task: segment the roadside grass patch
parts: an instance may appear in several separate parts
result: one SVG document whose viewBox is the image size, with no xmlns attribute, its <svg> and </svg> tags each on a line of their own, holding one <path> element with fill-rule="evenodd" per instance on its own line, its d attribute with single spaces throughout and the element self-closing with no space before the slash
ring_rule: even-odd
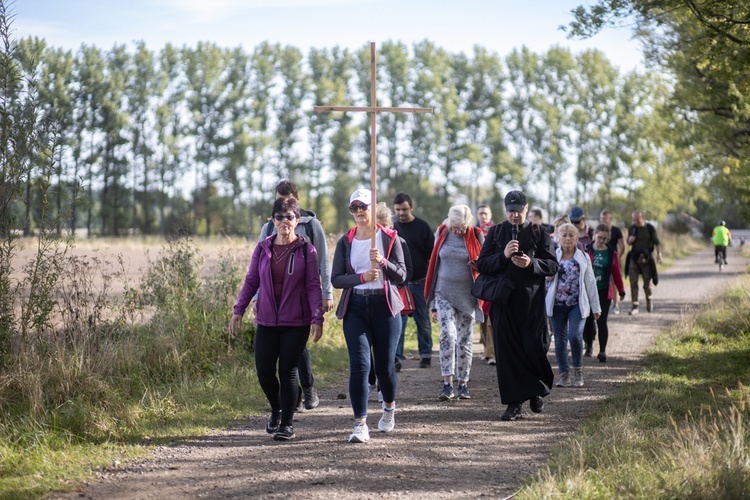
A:
<svg viewBox="0 0 750 500">
<path fill-rule="evenodd" d="M 741 284 L 709 302 L 703 312 L 694 319 L 686 321 L 661 336 L 645 357 L 642 370 L 629 378 L 615 395 L 605 401 L 581 426 L 576 435 L 565 440 L 554 450 L 547 466 L 528 482 L 518 494 L 518 498 L 741 498 L 750 495 L 750 315 L 750 279 L 745 278 Z"/>
</svg>

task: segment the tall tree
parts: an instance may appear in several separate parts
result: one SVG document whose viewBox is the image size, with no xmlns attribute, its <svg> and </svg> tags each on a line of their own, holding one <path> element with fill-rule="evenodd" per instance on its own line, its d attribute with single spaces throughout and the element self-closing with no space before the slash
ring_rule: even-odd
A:
<svg viewBox="0 0 750 500">
<path fill-rule="evenodd" d="M 220 156 L 220 150 L 227 142 L 225 130 L 228 115 L 226 96 L 226 51 L 211 43 L 199 42 L 195 49 L 183 48 L 183 54 L 187 90 L 186 97 L 192 117 L 189 130 L 195 145 L 194 159 L 197 168 L 196 175 L 197 186 L 194 196 L 194 213 L 197 221 L 201 202 L 205 225 L 204 231 L 207 236 L 211 234 L 211 221 L 212 217 L 211 194 L 215 177 L 215 164 Z"/>
</svg>

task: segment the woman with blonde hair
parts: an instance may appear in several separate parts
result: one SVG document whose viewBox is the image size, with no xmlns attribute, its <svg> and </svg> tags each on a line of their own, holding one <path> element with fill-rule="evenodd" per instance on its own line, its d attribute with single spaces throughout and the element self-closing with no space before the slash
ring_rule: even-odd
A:
<svg viewBox="0 0 750 500">
<path fill-rule="evenodd" d="M 578 229 L 571 223 L 564 223 L 556 230 L 560 245 L 556 252 L 559 268 L 546 292 L 546 311 L 551 320 L 555 343 L 555 353 L 558 366 L 558 376 L 557 387 L 567 387 L 571 385 L 568 358 L 568 343 L 570 348 L 574 373 L 572 385 L 576 387 L 583 387 L 583 340 L 582 336 L 586 318 L 593 313 L 594 318 L 598 319 L 601 313 L 601 308 L 597 286 L 591 262 L 587 254 L 577 248 L 578 238 Z"/>
<path fill-rule="evenodd" d="M 465 205 L 457 205 L 450 208 L 447 220 L 437 228 L 435 243 L 428 266 L 428 270 L 425 285 L 425 298 L 429 304 L 433 300 L 433 321 L 439 321 L 440 329 L 440 360 L 443 385 L 439 393 L 439 399 L 444 401 L 456 398 L 461 399 L 470 399 L 468 384 L 472 364 L 473 348 L 472 337 L 475 320 L 484 321 L 480 302 L 471 295 L 471 287 L 478 274 L 475 263 L 484 242 L 484 235 L 480 228 L 471 226 L 472 216 L 471 209 Z M 453 382 L 454 376 L 458 382 L 457 392 L 454 394 Z"/>
</svg>

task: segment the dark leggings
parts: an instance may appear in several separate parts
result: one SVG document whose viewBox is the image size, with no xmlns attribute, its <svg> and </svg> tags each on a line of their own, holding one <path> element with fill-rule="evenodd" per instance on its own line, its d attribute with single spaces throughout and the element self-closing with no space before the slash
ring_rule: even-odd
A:
<svg viewBox="0 0 750 500">
<path fill-rule="evenodd" d="M 607 298 L 608 294 L 608 289 L 598 291 L 599 299 L 602 311 L 600 316 L 596 321 L 593 317 L 591 313 L 586 319 L 583 335 L 583 339 L 586 346 L 593 344 L 598 329 L 599 339 L 599 350 L 605 353 L 608 340 L 608 329 L 607 320 L 612 300 Z M 594 324 L 595 320 L 597 325 Z"/>
<path fill-rule="evenodd" d="M 298 372 L 297 368 L 300 358 L 309 338 L 310 326 L 292 327 L 272 327 L 257 325 L 255 344 L 255 362 L 259 383 L 268 400 L 273 412 L 281 411 L 281 425 L 291 425 L 297 404 L 298 390 Z M 277 376 L 277 361 L 278 363 L 278 379 Z"/>
</svg>

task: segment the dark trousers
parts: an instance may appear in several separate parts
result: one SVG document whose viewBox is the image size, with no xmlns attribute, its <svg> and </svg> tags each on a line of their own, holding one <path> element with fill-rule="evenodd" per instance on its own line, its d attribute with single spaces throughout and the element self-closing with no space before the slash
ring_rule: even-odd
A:
<svg viewBox="0 0 750 500">
<path fill-rule="evenodd" d="M 314 386 L 314 377 L 312 371 L 311 359 L 309 351 L 306 346 L 298 363 L 299 385 L 304 389 L 310 388 Z"/>
<path fill-rule="evenodd" d="M 715 259 L 718 263 L 718 258 L 720 253 L 722 256 L 724 261 L 726 262 L 726 257 L 727 247 L 723 245 L 716 245 L 715 248 Z"/>
<path fill-rule="evenodd" d="M 343 321 L 343 329 L 350 360 L 349 392 L 355 419 L 367 417 L 369 389 L 369 376 L 371 365 L 371 355 L 374 362 L 376 375 L 385 403 L 395 402 L 396 386 L 396 375 L 393 361 L 400 333 L 401 317 L 391 315 L 384 295 L 365 296 L 352 294 L 347 305 L 347 311 Z"/>
<path fill-rule="evenodd" d="M 297 365 L 309 338 L 310 326 L 292 327 L 270 327 L 258 325 L 256 333 L 255 346 L 255 362 L 259 383 L 270 405 L 273 412 L 281 411 L 281 425 L 291 425 L 297 404 L 298 388 L 298 372 Z M 278 364 L 278 379 L 277 376 L 277 362 Z"/>
<path fill-rule="evenodd" d="M 607 299 L 608 293 L 608 289 L 603 290 L 598 290 L 598 295 L 602 310 L 599 318 L 596 321 L 591 314 L 587 316 L 583 334 L 583 339 L 586 346 L 592 345 L 598 329 L 599 341 L 599 350 L 606 353 L 606 348 L 608 341 L 608 329 L 607 320 L 612 300 Z"/>
</svg>

